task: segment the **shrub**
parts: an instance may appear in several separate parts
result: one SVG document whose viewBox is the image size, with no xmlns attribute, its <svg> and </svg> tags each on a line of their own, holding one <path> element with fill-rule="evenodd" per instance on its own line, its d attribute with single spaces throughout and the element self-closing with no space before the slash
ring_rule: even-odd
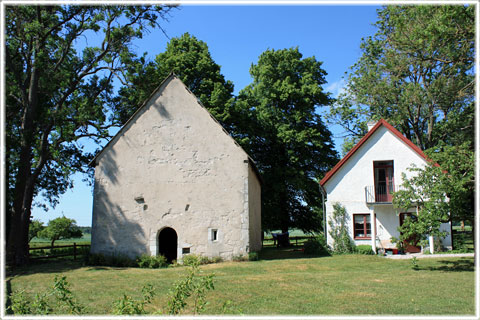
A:
<svg viewBox="0 0 480 320">
<path fill-rule="evenodd" d="M 197 261 L 199 265 L 203 265 L 208 264 L 222 262 L 223 260 L 220 256 L 212 257 L 210 258 L 206 256 L 191 254 L 189 254 L 183 257 L 183 264 L 186 265 L 192 265 L 192 263 L 196 262 L 197 264 Z"/>
<path fill-rule="evenodd" d="M 258 253 L 256 252 L 250 252 L 248 255 L 248 260 L 251 261 L 258 261 L 259 259 Z"/>
<path fill-rule="evenodd" d="M 113 303 L 113 308 L 112 313 L 116 315 L 132 315 L 147 314 L 144 308 L 146 304 L 150 303 L 155 295 L 154 288 L 151 284 L 145 284 L 142 289 L 142 298 L 137 300 L 128 295 L 124 294 L 122 298 L 119 299 Z"/>
<path fill-rule="evenodd" d="M 349 253 L 353 253 L 355 250 L 355 246 L 349 234 L 347 224 L 348 226 L 348 216 L 345 207 L 344 207 L 338 203 L 334 203 L 333 206 L 334 211 L 331 218 L 328 223 L 330 227 L 330 234 L 333 240 L 333 252 L 338 254 Z"/>
<path fill-rule="evenodd" d="M 356 246 L 356 252 L 360 254 L 369 255 L 374 255 L 375 253 L 370 245 L 360 245 Z"/>
<path fill-rule="evenodd" d="M 184 264 L 190 266 L 187 276 L 182 280 L 175 283 L 173 290 L 170 291 L 169 296 L 170 298 L 168 302 L 168 313 L 171 315 L 178 315 L 187 305 L 187 300 L 189 299 L 193 300 L 193 310 L 194 314 L 197 314 L 204 310 L 207 303 L 206 298 L 207 292 L 214 289 L 213 279 L 214 275 L 212 274 L 201 276 L 201 271 L 199 268 L 199 260 L 198 256 L 192 255 L 187 255 L 184 259 Z"/>
<path fill-rule="evenodd" d="M 143 254 L 136 260 L 137 266 L 141 268 L 163 268 L 168 267 L 168 263 L 166 258 L 162 255 L 152 256 L 146 255 L 148 254 Z"/>
<path fill-rule="evenodd" d="M 308 239 L 304 244 L 304 252 L 305 254 L 318 255 L 324 256 L 329 254 L 328 246 L 327 246 L 325 237 L 321 233 L 320 235 L 314 238 Z"/>
<path fill-rule="evenodd" d="M 232 260 L 236 262 L 248 261 L 248 256 L 246 255 L 237 255 L 232 257 Z"/>
</svg>

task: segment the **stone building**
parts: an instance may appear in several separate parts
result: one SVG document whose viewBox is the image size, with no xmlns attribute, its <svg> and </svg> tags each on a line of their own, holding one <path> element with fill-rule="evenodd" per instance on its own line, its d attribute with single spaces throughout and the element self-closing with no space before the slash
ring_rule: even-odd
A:
<svg viewBox="0 0 480 320">
<path fill-rule="evenodd" d="M 190 253 L 212 257 L 217 256 L 227 259 L 261 249 L 261 179 L 252 159 L 246 153 L 210 114 L 182 82 L 174 75 L 170 75 L 154 92 L 92 161 L 91 165 L 95 167 L 95 178 L 92 225 L 92 252 L 113 255 L 123 254 L 133 258 L 142 254 L 163 254 L 170 260 L 181 259 L 183 255 Z"/>
</svg>

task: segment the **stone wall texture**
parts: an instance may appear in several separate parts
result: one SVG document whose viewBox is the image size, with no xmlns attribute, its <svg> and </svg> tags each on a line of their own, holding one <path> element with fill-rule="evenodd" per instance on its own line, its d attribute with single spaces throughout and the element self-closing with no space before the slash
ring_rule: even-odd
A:
<svg viewBox="0 0 480 320">
<path fill-rule="evenodd" d="M 219 256 L 227 260 L 261 248 L 261 218 L 260 183 L 247 154 L 212 117 L 178 78 L 169 76 L 146 103 L 127 123 L 96 158 L 92 230 L 92 253 L 121 254 L 133 257 L 143 254 L 157 255 L 162 243 L 158 243 L 158 233 L 166 227 L 174 228 L 178 236 L 177 259 L 181 259 L 186 248 L 191 253 L 212 257 Z M 212 230 L 216 230 L 217 239 L 212 239 Z"/>
</svg>

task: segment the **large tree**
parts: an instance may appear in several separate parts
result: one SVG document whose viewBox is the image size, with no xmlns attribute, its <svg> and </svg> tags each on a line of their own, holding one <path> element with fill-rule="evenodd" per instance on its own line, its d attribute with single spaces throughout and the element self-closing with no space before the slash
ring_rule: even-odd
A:
<svg viewBox="0 0 480 320">
<path fill-rule="evenodd" d="M 371 119 L 375 120 L 385 118 L 408 138 L 424 150 L 433 147 L 442 140 L 452 145 L 470 141 L 470 148 L 474 148 L 474 65 L 475 13 L 474 6 L 452 5 L 424 5 L 420 6 L 404 5 L 402 6 L 387 6 L 378 11 L 377 31 L 375 35 L 362 40 L 361 47 L 362 55 L 356 64 L 352 66 L 347 79 L 345 93 L 339 96 L 337 103 L 331 109 L 331 119 L 342 125 L 351 136 L 358 137 L 366 133 L 366 122 Z"/>
<path fill-rule="evenodd" d="M 130 85 L 122 87 L 118 98 L 116 111 L 122 121 L 126 121 L 139 106 L 143 102 L 147 99 L 163 79 L 173 72 L 181 79 L 220 123 L 229 131 L 233 129 L 230 114 L 231 105 L 233 101 L 233 82 L 225 80 L 224 76 L 220 73 L 220 67 L 212 58 L 206 43 L 185 32 L 182 36 L 170 39 L 165 51 L 157 55 L 154 61 L 149 61 L 145 55 L 139 58 L 132 58 L 127 78 Z"/>
<path fill-rule="evenodd" d="M 112 95 L 112 78 L 123 73 L 125 63 L 133 54 L 130 49 L 130 44 L 148 29 L 159 26 L 157 20 L 168 12 L 171 7 L 157 6 L 34 6 L 5 6 L 6 126 L 6 177 L 8 190 L 6 196 L 7 230 L 7 264 L 25 264 L 28 260 L 28 233 L 33 199 L 40 194 L 54 206 L 59 196 L 71 186 L 70 174 L 77 171 L 84 172 L 90 156 L 82 151 L 82 144 L 77 142 L 83 138 L 101 139 L 108 136 L 108 127 L 115 122 L 106 116 Z"/>
<path fill-rule="evenodd" d="M 332 136 L 317 112 L 317 108 L 329 104 L 331 100 L 321 87 L 326 83 L 325 78 L 326 72 L 321 68 L 322 63 L 312 57 L 304 58 L 297 48 L 278 50 L 266 50 L 259 58 L 257 64 L 251 66 L 250 72 L 254 82 L 241 91 L 235 105 L 235 114 L 244 115 L 238 125 L 243 126 L 235 136 L 255 160 L 264 180 L 262 188 L 262 223 L 264 231 L 280 229 L 285 232 L 290 228 L 298 228 L 308 231 L 320 231 L 322 226 L 321 197 L 317 180 L 338 160 L 332 141 Z"/>
</svg>

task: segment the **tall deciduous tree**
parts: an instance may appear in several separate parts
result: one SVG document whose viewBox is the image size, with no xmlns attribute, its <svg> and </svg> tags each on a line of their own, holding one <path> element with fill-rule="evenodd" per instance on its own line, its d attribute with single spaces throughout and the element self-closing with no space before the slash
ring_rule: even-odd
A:
<svg viewBox="0 0 480 320">
<path fill-rule="evenodd" d="M 128 81 L 131 85 L 123 87 L 120 91 L 120 96 L 117 102 L 117 112 L 122 121 L 126 121 L 139 106 L 142 102 L 146 100 L 162 80 L 172 72 L 178 76 L 200 100 L 215 118 L 228 130 L 232 130 L 232 120 L 230 115 L 231 105 L 233 101 L 233 82 L 225 80 L 224 76 L 220 73 L 220 67 L 212 58 L 206 43 L 185 32 L 181 37 L 171 39 L 167 45 L 166 51 L 157 55 L 154 61 L 147 61 L 146 57 L 134 58 L 128 73 Z"/>
<path fill-rule="evenodd" d="M 278 50 L 267 50 L 260 56 L 257 64 L 251 67 L 250 72 L 254 82 L 241 91 L 235 106 L 235 113 L 243 116 L 243 127 L 235 137 L 254 158 L 265 182 L 262 187 L 262 222 L 264 230 L 280 229 L 284 231 L 294 227 L 309 231 L 320 231 L 322 226 L 321 197 L 316 179 L 324 174 L 337 160 L 337 155 L 334 150 L 330 131 L 326 128 L 315 108 L 329 104 L 331 100 L 322 87 L 325 83 L 326 72 L 321 67 L 322 63 L 312 57 L 304 58 L 297 48 Z"/>
<path fill-rule="evenodd" d="M 442 140 L 452 145 L 468 141 L 472 150 L 474 143 L 474 64 L 475 15 L 474 6 L 450 5 L 432 6 L 405 6 L 387 6 L 378 11 L 378 20 L 375 25 L 378 29 L 376 34 L 363 40 L 361 44 L 362 56 L 352 68 L 348 77 L 345 91 L 331 110 L 332 119 L 344 127 L 352 136 L 362 136 L 366 131 L 366 120 L 385 118 L 408 138 L 424 150 L 433 147 Z"/>
<path fill-rule="evenodd" d="M 6 118 L 6 174 L 8 190 L 6 198 L 7 226 L 7 264 L 25 264 L 28 260 L 28 234 L 32 202 L 35 196 L 40 193 L 54 206 L 58 196 L 71 186 L 70 174 L 76 171 L 85 171 L 89 156 L 83 152 L 78 140 L 85 137 L 100 139 L 108 136 L 108 127 L 113 121 L 105 116 L 112 94 L 112 78 L 122 73 L 124 66 L 123 62 L 133 55 L 129 48 L 134 39 L 141 38 L 146 29 L 160 26 L 156 21 L 167 13 L 171 7 L 157 6 L 40 6 L 5 6 Z M 82 39 L 89 38 L 81 53 L 75 49 L 81 47 Z"/>
</svg>

